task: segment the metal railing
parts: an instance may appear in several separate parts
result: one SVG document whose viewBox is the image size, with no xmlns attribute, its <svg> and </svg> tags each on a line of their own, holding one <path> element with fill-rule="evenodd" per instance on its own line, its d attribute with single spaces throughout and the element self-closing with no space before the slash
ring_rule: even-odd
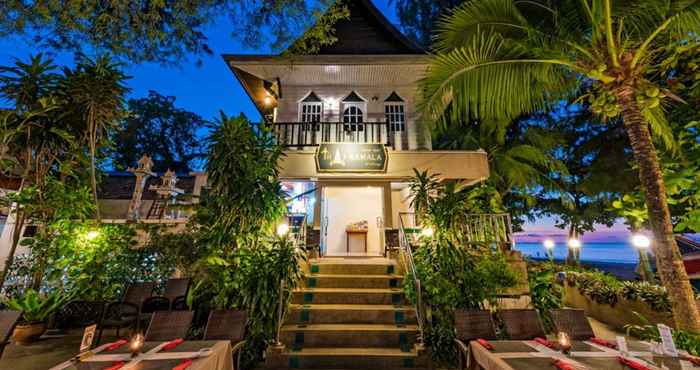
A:
<svg viewBox="0 0 700 370">
<path fill-rule="evenodd" d="M 484 245 L 495 246 L 504 251 L 511 250 L 514 244 L 511 215 L 506 213 L 499 214 L 454 214 L 452 222 L 452 226 L 459 235 L 460 241 L 466 245 Z M 407 227 L 414 228 L 420 228 L 414 213 L 400 213 L 401 220 Z"/>
<path fill-rule="evenodd" d="M 287 236 L 293 242 L 295 247 L 303 248 L 306 243 L 306 214 L 300 213 L 289 213 L 283 217 L 286 217 L 285 221 L 289 228 Z M 277 322 L 275 336 L 275 345 L 279 346 L 282 345 L 281 340 L 281 330 L 284 322 L 285 311 L 286 307 L 285 303 L 285 293 L 287 288 L 284 280 L 280 281 L 278 295 Z"/>
<path fill-rule="evenodd" d="M 417 273 L 414 261 L 412 247 L 413 237 L 409 238 L 407 234 L 408 226 L 404 222 L 404 213 L 400 213 L 399 216 L 400 221 L 399 238 L 399 246 L 400 244 L 402 258 L 400 259 L 404 266 L 404 270 L 413 277 L 413 281 L 416 298 L 415 307 L 417 321 L 420 335 L 419 339 L 422 343 L 424 339 L 424 330 L 426 322 L 426 311 L 423 304 L 421 283 Z M 411 235 L 415 234 L 412 230 Z M 418 228 L 412 227 L 414 230 Z"/>
<path fill-rule="evenodd" d="M 279 144 L 285 147 L 313 147 L 325 142 L 352 143 L 366 143 L 383 144 L 391 146 L 396 132 L 391 130 L 389 123 L 385 122 L 367 122 L 359 123 L 325 122 L 310 123 L 300 122 L 277 122 L 273 124 L 273 131 L 275 138 Z"/>
</svg>

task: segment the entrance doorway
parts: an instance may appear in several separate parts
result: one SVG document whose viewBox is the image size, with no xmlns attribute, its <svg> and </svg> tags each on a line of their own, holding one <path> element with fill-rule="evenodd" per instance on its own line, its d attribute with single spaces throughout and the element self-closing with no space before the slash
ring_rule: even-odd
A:
<svg viewBox="0 0 700 370">
<path fill-rule="evenodd" d="M 384 211 L 384 196 L 382 187 L 362 186 L 355 187 L 325 186 L 322 193 L 321 243 L 322 253 L 327 256 L 376 256 L 383 255 Z"/>
</svg>

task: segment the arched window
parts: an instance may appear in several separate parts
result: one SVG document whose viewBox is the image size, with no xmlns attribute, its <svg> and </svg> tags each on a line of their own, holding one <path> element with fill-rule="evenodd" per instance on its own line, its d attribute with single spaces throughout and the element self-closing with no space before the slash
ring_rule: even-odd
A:
<svg viewBox="0 0 700 370">
<path fill-rule="evenodd" d="M 364 111 L 366 103 L 362 98 L 353 91 L 347 97 L 343 99 L 343 110 L 342 117 L 345 131 L 364 131 Z"/>
</svg>

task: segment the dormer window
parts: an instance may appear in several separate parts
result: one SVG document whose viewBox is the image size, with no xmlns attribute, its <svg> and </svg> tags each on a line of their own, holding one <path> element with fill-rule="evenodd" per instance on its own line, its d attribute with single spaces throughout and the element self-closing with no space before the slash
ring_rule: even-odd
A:
<svg viewBox="0 0 700 370">
<path fill-rule="evenodd" d="M 343 108 L 342 117 L 345 131 L 364 131 L 364 114 L 366 103 L 364 99 L 363 99 L 353 91 L 346 97 L 342 101 Z"/>
<path fill-rule="evenodd" d="M 392 92 L 390 96 L 385 100 L 385 117 L 386 121 L 389 125 L 390 131 L 395 132 L 401 132 L 405 131 L 405 102 L 396 92 Z"/>
<path fill-rule="evenodd" d="M 312 91 L 305 98 L 300 101 L 299 114 L 300 122 L 305 123 L 318 123 L 322 121 L 323 111 L 323 104 L 321 99 Z M 321 125 L 314 125 L 317 131 Z"/>
</svg>

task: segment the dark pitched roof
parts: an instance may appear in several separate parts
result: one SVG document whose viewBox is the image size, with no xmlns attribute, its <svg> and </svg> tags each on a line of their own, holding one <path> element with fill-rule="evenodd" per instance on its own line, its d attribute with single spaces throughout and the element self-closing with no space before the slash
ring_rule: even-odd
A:
<svg viewBox="0 0 700 370">
<path fill-rule="evenodd" d="M 385 102 L 404 102 L 404 101 L 395 91 L 391 93 L 390 96 L 385 99 Z"/>
<path fill-rule="evenodd" d="M 358 96 L 355 91 L 352 91 L 350 94 L 345 97 L 342 101 L 345 102 L 364 102 L 366 101 L 359 96 Z"/>
<path fill-rule="evenodd" d="M 305 102 L 322 102 L 322 101 L 313 91 L 307 95 L 302 101 Z"/>
<path fill-rule="evenodd" d="M 98 199 L 115 200 L 131 200 L 135 185 L 135 176 L 127 172 L 110 173 L 103 177 L 99 185 L 98 194 Z M 160 185 L 160 177 L 162 174 L 149 177 L 146 183 L 142 198 L 144 200 L 155 200 L 159 196 L 153 191 L 149 190 L 150 185 Z M 185 191 L 185 194 L 192 194 L 195 182 L 195 176 L 184 175 L 178 177 L 177 187 Z"/>
<path fill-rule="evenodd" d="M 334 25 L 335 37 L 339 40 L 331 45 L 322 46 L 317 55 L 343 55 L 347 54 L 360 55 L 417 54 L 427 54 L 424 50 L 406 37 L 392 25 L 382 13 L 372 4 L 371 0 L 339 0 L 349 8 L 350 15 L 348 19 L 341 19 Z"/>
</svg>

